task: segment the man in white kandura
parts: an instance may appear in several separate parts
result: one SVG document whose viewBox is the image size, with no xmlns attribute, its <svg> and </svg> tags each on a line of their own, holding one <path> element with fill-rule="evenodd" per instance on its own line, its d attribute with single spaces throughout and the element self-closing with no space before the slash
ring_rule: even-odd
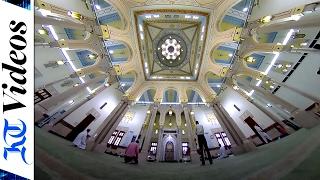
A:
<svg viewBox="0 0 320 180">
<path fill-rule="evenodd" d="M 79 133 L 73 142 L 74 146 L 75 146 L 81 149 L 86 149 L 86 143 L 87 139 L 91 136 L 89 135 L 90 129 L 88 129 L 84 131 L 80 133 Z"/>
<path fill-rule="evenodd" d="M 272 142 L 272 138 L 266 133 L 262 130 L 262 128 L 256 125 L 254 127 L 257 131 L 260 136 L 261 136 L 264 141 L 264 143 L 267 143 Z"/>
</svg>

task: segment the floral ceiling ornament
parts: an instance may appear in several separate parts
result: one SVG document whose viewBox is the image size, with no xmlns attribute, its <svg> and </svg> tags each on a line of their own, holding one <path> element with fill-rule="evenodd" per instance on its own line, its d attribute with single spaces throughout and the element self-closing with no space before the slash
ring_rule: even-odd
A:
<svg viewBox="0 0 320 180">
<path fill-rule="evenodd" d="M 166 39 L 164 43 L 161 46 L 162 52 L 161 50 L 163 57 L 164 55 L 167 60 L 174 60 L 180 55 L 181 45 L 179 43 L 176 39 L 173 39 L 169 38 L 171 39 Z"/>
<path fill-rule="evenodd" d="M 130 111 L 128 111 L 124 116 L 123 118 L 124 122 L 128 123 L 132 121 L 134 117 L 135 113 Z"/>
<path fill-rule="evenodd" d="M 207 113 L 206 116 L 209 123 L 213 123 L 211 124 L 216 126 L 219 125 L 219 124 L 217 119 L 213 113 Z"/>
</svg>

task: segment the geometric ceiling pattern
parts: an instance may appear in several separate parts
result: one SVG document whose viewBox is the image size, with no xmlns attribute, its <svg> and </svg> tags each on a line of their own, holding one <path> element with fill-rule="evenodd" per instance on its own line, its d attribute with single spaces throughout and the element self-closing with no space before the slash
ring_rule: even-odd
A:
<svg viewBox="0 0 320 180">
<path fill-rule="evenodd" d="M 145 80 L 152 80 L 156 79 L 163 80 L 196 80 L 198 76 L 204 49 L 204 45 L 207 28 L 207 14 L 202 13 L 200 14 L 191 11 L 187 13 L 177 11 L 157 10 L 158 11 L 142 12 L 137 12 L 135 13 L 138 35 L 139 45 L 141 57 L 141 61 L 144 67 Z"/>
</svg>

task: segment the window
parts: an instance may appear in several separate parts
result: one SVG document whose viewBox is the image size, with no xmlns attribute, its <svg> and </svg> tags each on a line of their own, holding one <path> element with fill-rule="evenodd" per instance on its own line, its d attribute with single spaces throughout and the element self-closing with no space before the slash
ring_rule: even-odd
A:
<svg viewBox="0 0 320 180">
<path fill-rule="evenodd" d="M 117 138 L 116 137 L 116 141 L 114 143 L 115 146 L 118 146 L 122 139 L 124 135 L 124 132 L 120 132 Z"/>
<path fill-rule="evenodd" d="M 41 89 L 37 91 L 36 91 L 34 95 L 34 103 L 36 104 L 52 96 L 46 89 Z"/>
<path fill-rule="evenodd" d="M 182 145 L 182 154 L 184 155 L 188 155 L 188 142 L 183 142 Z"/>
<path fill-rule="evenodd" d="M 150 150 L 150 154 L 156 155 L 157 149 L 157 143 L 156 142 L 152 142 L 151 145 Z"/>
<path fill-rule="evenodd" d="M 108 142 L 108 144 L 113 144 L 113 142 L 118 133 L 117 129 L 116 131 L 114 131 Z"/>
<path fill-rule="evenodd" d="M 126 132 L 115 130 L 112 134 L 112 135 L 109 140 L 108 143 L 108 145 L 112 145 L 117 146 L 119 145 L 125 133 Z"/>
<path fill-rule="evenodd" d="M 221 132 L 219 133 L 215 133 L 215 137 L 216 137 L 218 142 L 219 142 L 220 145 L 226 146 L 230 146 L 231 144 L 225 132 Z"/>
</svg>

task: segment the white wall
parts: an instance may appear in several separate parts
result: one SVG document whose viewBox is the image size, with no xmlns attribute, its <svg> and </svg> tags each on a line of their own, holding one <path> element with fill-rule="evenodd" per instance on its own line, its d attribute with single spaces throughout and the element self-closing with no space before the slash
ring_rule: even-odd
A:
<svg viewBox="0 0 320 180">
<path fill-rule="evenodd" d="M 37 46 L 36 48 L 35 46 L 35 67 L 39 70 L 42 75 L 41 77 L 35 78 L 35 87 L 36 89 L 44 85 L 69 76 L 71 73 L 70 69 L 66 66 L 60 66 L 56 68 L 45 68 L 44 64 L 48 63 L 50 61 L 64 60 L 64 57 L 61 51 L 57 48 L 51 48 L 41 47 Z"/>
<path fill-rule="evenodd" d="M 309 94 L 319 98 L 320 100 L 320 75 L 317 74 L 317 70 L 318 71 L 320 66 L 319 55 L 313 54 L 308 54 L 306 57 L 298 67 L 289 78 L 286 82 L 286 84 L 302 91 Z M 288 88 L 280 88 L 276 93 L 276 95 L 284 99 L 290 103 L 302 109 L 306 109 L 308 107 L 312 104 L 313 104 L 313 101 L 287 89 Z"/>
<path fill-rule="evenodd" d="M 259 0 L 259 6 L 257 6 L 253 9 L 252 14 L 250 18 L 250 21 L 256 20 L 262 17 L 279 13 L 307 4 L 319 1 L 317 0 L 290 0 L 290 3 L 289 1 L 281 0 Z"/>
<path fill-rule="evenodd" d="M 222 132 L 223 130 L 216 117 L 215 116 L 211 107 L 203 106 L 194 106 L 193 109 L 195 118 L 199 123 L 199 124 L 203 125 L 208 146 L 210 148 L 218 147 L 218 143 L 215 137 L 214 133 L 217 132 Z M 207 114 L 211 114 L 214 115 L 215 118 L 214 123 L 209 122 L 207 116 Z"/>
<path fill-rule="evenodd" d="M 253 119 L 263 128 L 266 128 L 274 123 L 274 121 L 272 120 L 266 115 L 256 107 L 239 94 L 232 89 L 231 88 L 227 88 L 221 95 L 220 93 L 219 99 L 221 104 L 235 122 L 247 138 L 248 137 L 255 134 L 254 133 L 251 129 L 244 121 L 240 119 L 240 117 L 245 111 L 249 111 L 254 117 Z M 239 112 L 234 106 L 235 104 L 240 110 Z"/>
<path fill-rule="evenodd" d="M 108 116 L 120 102 L 121 101 L 122 93 L 118 90 L 116 89 L 117 85 L 118 84 L 114 84 L 101 92 L 92 99 L 87 102 L 80 107 L 65 118 L 64 119 L 65 121 L 73 126 L 75 126 L 79 124 L 87 115 L 85 115 L 93 109 L 97 111 L 99 115 L 97 116 L 93 114 L 96 118 L 89 126 L 88 128 L 92 129 L 90 130 L 93 135 L 96 130 Z M 102 109 L 99 108 L 107 101 L 107 105 Z"/>
<path fill-rule="evenodd" d="M 84 1 L 80 0 L 49 0 L 45 0 L 43 1 L 57 6 L 65 9 L 75 11 L 85 16 L 89 17 L 93 17 L 93 16 L 90 5 L 89 6 L 89 11 L 87 8 Z"/>
<path fill-rule="evenodd" d="M 128 145 L 131 141 L 133 136 L 139 137 L 138 136 L 140 132 L 146 117 L 149 106 L 142 105 L 138 104 L 135 104 L 129 108 L 128 113 L 129 111 L 133 113 L 134 113 L 133 119 L 130 121 L 126 121 L 124 117 L 119 124 L 117 128 L 118 130 L 123 129 L 127 129 L 127 131 L 124 136 L 122 140 L 119 145 L 127 147 Z"/>
</svg>

